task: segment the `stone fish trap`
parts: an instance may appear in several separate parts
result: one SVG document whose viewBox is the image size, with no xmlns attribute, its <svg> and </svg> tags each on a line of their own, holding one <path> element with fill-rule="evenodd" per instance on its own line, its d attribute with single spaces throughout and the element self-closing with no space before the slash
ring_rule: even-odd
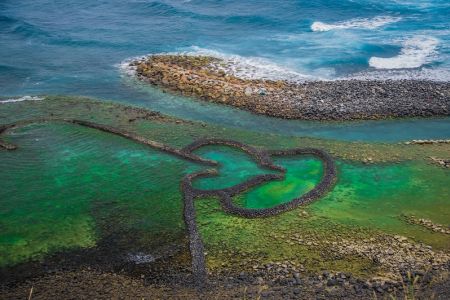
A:
<svg viewBox="0 0 450 300">
<path fill-rule="evenodd" d="M 0 126 L 0 135 L 11 129 L 37 123 L 58 122 L 74 124 L 99 130 L 123 137 L 190 161 L 212 166 L 220 166 L 217 162 L 202 158 L 192 153 L 203 146 L 216 145 L 223 145 L 237 148 L 249 154 L 257 163 L 261 167 L 280 172 L 279 174 L 266 174 L 253 177 L 241 183 L 228 188 L 211 190 L 201 190 L 193 187 L 192 183 L 196 178 L 215 176 L 220 173 L 215 170 L 201 171 L 185 175 L 181 182 L 181 189 L 183 197 L 184 207 L 183 215 L 189 238 L 189 246 L 192 264 L 192 270 L 197 286 L 203 286 L 207 281 L 207 271 L 203 243 L 196 224 L 194 200 L 201 197 L 210 196 L 218 197 L 223 210 L 227 213 L 246 218 L 260 218 L 274 216 L 312 202 L 325 195 L 333 186 L 337 178 L 337 171 L 333 158 L 323 150 L 314 148 L 296 148 L 284 150 L 260 150 L 246 144 L 231 140 L 219 139 L 203 139 L 197 140 L 182 149 L 176 149 L 169 146 L 114 127 L 81 120 L 44 118 L 40 119 L 26 120 Z M 252 209 L 236 206 L 232 201 L 232 197 L 241 193 L 253 187 L 275 180 L 284 180 L 286 169 L 273 163 L 272 156 L 293 156 L 295 155 L 311 155 L 320 159 L 323 164 L 324 173 L 320 181 L 312 190 L 290 201 L 268 208 Z M 6 142 L 0 139 L 0 147 L 9 150 L 16 150 L 17 146 Z"/>
</svg>

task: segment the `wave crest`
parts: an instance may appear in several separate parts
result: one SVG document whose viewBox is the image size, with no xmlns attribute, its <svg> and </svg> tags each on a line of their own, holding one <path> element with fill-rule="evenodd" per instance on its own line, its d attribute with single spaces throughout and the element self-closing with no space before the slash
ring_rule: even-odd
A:
<svg viewBox="0 0 450 300">
<path fill-rule="evenodd" d="M 7 103 L 19 102 L 26 101 L 39 101 L 44 100 L 44 98 L 36 96 L 25 96 L 18 98 L 14 98 L 2 100 L 0 100 L 0 104 Z"/>
<path fill-rule="evenodd" d="M 334 24 L 330 24 L 318 21 L 314 22 L 311 26 L 311 30 L 315 32 L 322 32 L 339 29 L 375 29 L 382 26 L 400 21 L 402 19 L 399 17 L 383 16 L 379 16 L 371 19 L 365 18 L 360 18 L 354 19 L 347 21 L 339 22 Z"/>
<path fill-rule="evenodd" d="M 145 59 L 147 56 L 156 55 L 177 55 L 200 56 L 211 56 L 222 60 L 221 64 L 215 66 L 218 70 L 222 70 L 229 74 L 239 78 L 253 80 L 253 79 L 274 80 L 285 80 L 291 82 L 301 82 L 322 79 L 311 75 L 303 74 L 278 64 L 268 59 L 260 57 L 245 57 L 238 55 L 221 52 L 196 46 L 191 46 L 187 51 L 177 52 L 169 52 L 149 54 L 148 55 L 129 58 L 116 65 L 126 77 L 135 75 L 136 67 L 129 64 L 133 61 L 137 61 Z"/>
<path fill-rule="evenodd" d="M 238 55 L 225 53 L 213 50 L 193 46 L 191 51 L 183 53 L 189 55 L 202 55 L 215 57 L 224 61 L 223 70 L 230 74 L 239 78 L 248 79 L 282 80 L 285 80 L 293 82 L 300 82 L 314 79 L 312 75 L 303 74 L 278 64 L 268 59 L 260 57 L 245 57 Z"/>
<path fill-rule="evenodd" d="M 436 49 L 439 43 L 439 40 L 433 37 L 417 36 L 412 38 L 408 39 L 403 42 L 400 54 L 394 57 L 387 58 L 377 57 L 371 57 L 369 61 L 369 65 L 377 69 L 399 69 L 418 68 L 425 64 L 429 63 L 435 58 L 437 53 Z"/>
</svg>

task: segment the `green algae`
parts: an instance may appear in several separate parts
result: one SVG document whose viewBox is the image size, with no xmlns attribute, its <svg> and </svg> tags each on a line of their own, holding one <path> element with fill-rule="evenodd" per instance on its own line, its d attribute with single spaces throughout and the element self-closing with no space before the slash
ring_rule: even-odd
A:
<svg viewBox="0 0 450 300">
<path fill-rule="evenodd" d="M 450 212 L 449 208 L 450 190 L 450 175 L 448 171 L 422 162 L 413 161 L 400 164 L 386 164 L 369 166 L 360 164 L 341 164 L 339 180 L 333 192 L 322 200 L 311 205 L 311 211 L 318 216 L 324 216 L 343 223 L 353 224 L 380 229 L 387 232 L 406 236 L 441 249 L 449 249 L 450 241 L 447 236 L 440 234 L 433 234 L 418 226 L 413 226 L 407 223 L 402 219 L 402 215 L 414 215 L 420 218 L 426 218 L 441 224 L 450 224 Z"/>
<path fill-rule="evenodd" d="M 449 240 L 443 234 L 430 234 L 419 227 L 405 223 L 400 216 L 405 215 L 414 215 L 420 218 L 427 218 L 439 224 L 448 224 L 450 220 L 450 213 L 448 209 L 450 196 L 450 176 L 447 170 L 419 162 L 408 162 L 400 164 L 391 164 L 369 165 L 340 161 L 338 165 L 339 171 L 338 182 L 332 191 L 322 199 L 313 203 L 308 207 L 309 211 L 317 217 L 328 218 L 344 224 L 350 224 L 380 229 L 391 233 L 405 235 L 441 248 L 448 248 L 450 244 Z M 237 198 L 240 204 L 249 208 L 262 208 L 274 206 L 280 203 L 286 202 L 307 192 L 319 181 L 321 174 L 321 167 L 319 161 L 303 160 L 294 158 L 274 160 L 288 170 L 285 181 L 279 182 L 272 182 L 242 194 Z"/>
<path fill-rule="evenodd" d="M 15 130 L 9 140 L 21 146 L 17 151 L 0 152 L 0 163 L 2 170 L 8 170 L 0 174 L 0 225 L 2 232 L 0 242 L 0 265 L 12 264 L 58 250 L 94 246 L 102 234 L 118 231 L 139 232 L 141 238 L 152 242 L 146 245 L 154 247 L 161 243 L 169 243 L 184 235 L 184 224 L 182 220 L 182 206 L 181 193 L 176 187 L 183 175 L 195 169 L 192 164 L 165 154 L 105 133 L 99 133 L 95 130 L 66 125 L 39 125 Z M 106 222 L 100 221 L 112 216 L 111 210 L 120 211 L 120 214 Z M 97 227 L 100 223 L 108 225 L 103 228 Z"/>
<path fill-rule="evenodd" d="M 343 257 L 337 257 L 331 253 L 328 245 L 308 246 L 306 242 L 320 239 L 325 241 L 333 240 L 336 234 L 350 236 L 362 239 L 367 237 L 369 233 L 352 230 L 353 228 L 341 226 L 328 220 L 306 218 L 296 210 L 275 217 L 258 219 L 245 219 L 225 214 L 220 208 L 217 200 L 210 198 L 196 202 L 197 218 L 207 253 L 207 261 L 210 269 L 239 269 L 250 270 L 257 266 L 275 262 L 291 262 L 309 271 L 332 270 L 348 271 L 360 275 L 367 275 L 368 271 L 376 269 L 373 262 L 365 258 L 349 256 Z M 292 243 L 290 236 L 300 236 L 305 240 L 304 244 Z"/>
<path fill-rule="evenodd" d="M 43 101 L 3 104 L 0 108 L 1 124 L 29 118 L 48 117 L 80 118 L 118 127 L 176 147 L 182 147 L 200 137 L 212 137 L 233 139 L 259 147 L 274 149 L 297 147 L 320 147 L 338 157 L 339 179 L 334 189 L 325 198 L 305 207 L 268 219 L 243 219 L 225 214 L 215 198 L 196 202 L 198 223 L 208 252 L 208 265 L 213 268 L 226 264 L 239 266 L 245 260 L 262 262 L 292 260 L 300 262 L 308 269 L 314 270 L 324 268 L 348 270 L 362 274 L 373 267 L 373 262 L 354 257 L 334 258 L 323 245 L 313 246 L 291 244 L 287 237 L 293 234 L 301 234 L 307 239 L 313 237 L 328 241 L 338 234 L 361 240 L 376 232 L 404 235 L 446 251 L 450 249 L 448 237 L 402 221 L 402 214 L 413 214 L 444 225 L 449 225 L 450 175 L 448 171 L 428 163 L 428 156 L 447 157 L 450 150 L 449 145 L 409 145 L 343 142 L 309 138 L 291 138 L 245 131 L 180 120 L 155 114 L 151 115 L 115 104 L 95 102 L 85 98 L 51 97 Z M 120 241 L 116 246 L 126 252 L 138 249 L 152 252 L 159 247 L 174 242 L 183 242 L 184 230 L 179 182 L 183 175 L 201 169 L 196 165 L 111 135 L 71 125 L 48 124 L 31 126 L 11 131 L 4 138 L 20 147 L 15 152 L 0 151 L 0 166 L 2 170 L 0 177 L 0 266 L 11 265 L 60 251 L 95 246 L 108 236 L 117 235 Z M 277 157 L 274 162 L 287 168 L 286 180 L 273 182 L 250 190 L 234 199 L 239 205 L 252 208 L 269 207 L 289 200 L 310 190 L 322 176 L 321 162 L 311 157 Z M 196 187 L 207 189 L 231 186 L 255 175 L 270 172 L 258 167 L 248 155 L 232 148 L 215 146 L 199 149 L 196 153 L 221 162 L 220 176 L 195 181 Z M 373 164 L 360 163 L 367 157 L 372 158 Z M 298 212 L 308 211 L 307 216 Z"/>
<path fill-rule="evenodd" d="M 446 250 L 450 249 L 450 241 L 447 235 L 430 232 L 424 228 L 406 223 L 400 216 L 405 214 L 426 218 L 441 224 L 449 224 L 450 220 L 449 202 L 450 196 L 450 177 L 448 171 L 428 164 L 414 161 L 398 164 L 377 164 L 369 165 L 345 161 L 338 161 L 339 179 L 334 189 L 322 199 L 304 208 L 307 212 L 300 208 L 282 215 L 267 219 L 244 219 L 228 215 L 219 209 L 216 199 L 207 199 L 197 204 L 198 219 L 209 255 L 208 259 L 210 267 L 215 268 L 223 267 L 223 261 L 233 265 L 233 257 L 244 256 L 234 264 L 240 267 L 243 260 L 253 266 L 273 261 L 290 261 L 301 262 L 308 270 L 343 270 L 365 275 L 376 270 L 373 262 L 363 258 L 348 257 L 330 260 L 329 245 L 320 244 L 310 247 L 290 242 L 290 237 L 299 234 L 307 241 L 312 240 L 332 241 L 336 236 L 346 235 L 347 238 L 364 240 L 381 232 L 405 236 L 417 242 L 423 242 L 437 249 Z M 322 167 L 319 161 L 309 158 L 292 157 L 275 159 L 276 163 L 287 169 L 285 181 L 275 181 L 250 190 L 237 197 L 236 202 L 247 208 L 266 208 L 288 201 L 305 193 L 316 185 L 322 174 Z M 278 233 L 278 240 L 270 233 Z M 250 256 L 253 260 L 245 260 Z"/>
<path fill-rule="evenodd" d="M 61 96 L 48 96 L 42 101 L 28 101 L 2 104 L 0 108 L 0 117 L 1 123 L 10 123 L 20 120 L 35 118 L 47 118 L 51 117 L 79 119 L 88 120 L 134 132 L 147 138 L 162 142 L 175 147 L 182 147 L 196 139 L 202 137 L 231 139 L 267 149 L 274 149 L 298 147 L 314 147 L 324 149 L 336 157 L 356 161 L 361 161 L 366 158 L 372 158 L 372 162 L 396 162 L 400 160 L 413 160 L 427 159 L 431 156 L 440 157 L 447 157 L 450 150 L 450 145 L 446 144 L 426 145 L 410 145 L 381 143 L 347 142 L 324 139 L 304 137 L 290 137 L 246 131 L 232 128 L 226 128 L 210 124 L 182 120 L 167 116 L 157 114 L 150 117 L 146 116 L 147 110 L 125 106 L 115 103 L 103 101 L 96 101 L 85 97 Z"/>
<path fill-rule="evenodd" d="M 275 181 L 255 189 L 253 189 L 237 197 L 237 202 L 245 207 L 252 208 L 263 208 L 272 207 L 279 204 L 287 202 L 300 196 L 313 189 L 320 179 L 323 173 L 322 162 L 318 159 L 298 157 L 290 157 L 286 158 L 273 160 L 278 165 L 283 166 L 287 170 L 285 179 L 282 181 Z"/>
</svg>

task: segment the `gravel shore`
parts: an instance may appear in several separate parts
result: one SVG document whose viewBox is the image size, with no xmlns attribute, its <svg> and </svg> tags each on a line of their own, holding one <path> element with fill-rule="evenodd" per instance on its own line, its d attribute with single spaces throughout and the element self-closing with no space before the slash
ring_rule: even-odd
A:
<svg viewBox="0 0 450 300">
<path fill-rule="evenodd" d="M 338 120 L 381 119 L 399 117 L 415 117 L 448 116 L 450 112 L 450 84 L 445 82 L 437 82 L 410 80 L 368 81 L 362 80 L 320 81 L 297 83 L 283 81 L 245 79 L 233 75 L 231 66 L 219 59 L 205 56 L 155 55 L 129 62 L 129 66 L 140 80 L 173 92 L 202 99 L 211 102 L 219 103 L 236 107 L 260 114 L 289 119 L 318 120 Z"/>
<path fill-rule="evenodd" d="M 347 273 L 323 272 L 317 275 L 290 274 L 289 278 L 277 280 L 277 276 L 260 276 L 243 272 L 236 274 L 212 276 L 210 283 L 202 289 L 198 289 L 177 279 L 181 279 L 181 275 L 190 276 L 186 274 L 180 274 L 169 281 L 156 283 L 145 276 L 138 277 L 128 274 L 88 269 L 82 269 L 55 271 L 41 277 L 31 279 L 15 285 L 0 286 L 0 299 L 159 299 L 447 299 L 450 286 L 447 276 L 442 277 L 433 271 L 403 274 L 401 282 L 394 282 L 381 278 L 376 281 L 358 279 Z"/>
</svg>

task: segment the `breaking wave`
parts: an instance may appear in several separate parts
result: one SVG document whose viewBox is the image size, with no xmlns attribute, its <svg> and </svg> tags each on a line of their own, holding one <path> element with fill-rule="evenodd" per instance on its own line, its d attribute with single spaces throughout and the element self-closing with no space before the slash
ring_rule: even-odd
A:
<svg viewBox="0 0 450 300">
<path fill-rule="evenodd" d="M 358 18 L 347 21 L 340 22 L 332 24 L 325 23 L 316 21 L 311 26 L 311 30 L 315 32 L 321 32 L 339 29 L 375 29 L 382 26 L 400 21 L 402 19 L 399 17 L 383 16 L 379 16 L 371 19 L 365 18 Z"/>
<path fill-rule="evenodd" d="M 228 74 L 244 79 L 284 80 L 292 82 L 301 82 L 322 79 L 311 75 L 304 74 L 280 65 L 268 59 L 260 57 L 245 57 L 233 54 L 226 54 L 226 53 L 214 50 L 192 46 L 187 51 L 177 52 L 172 52 L 149 54 L 150 55 L 156 55 L 160 54 L 175 55 L 204 56 L 209 56 L 221 59 L 224 62 L 215 67 L 223 70 Z M 144 58 L 147 56 L 142 56 L 138 57 L 130 58 L 117 65 L 125 75 L 133 75 L 135 72 L 135 67 L 129 65 L 131 61 L 139 60 Z"/>
<path fill-rule="evenodd" d="M 369 61 L 369 65 L 377 69 L 400 69 L 417 68 L 423 65 L 431 62 L 436 58 L 437 54 L 436 48 L 439 44 L 439 40 L 433 37 L 417 36 L 403 42 L 400 54 L 394 57 L 385 58 L 381 57 L 371 57 Z"/>
<path fill-rule="evenodd" d="M 26 101 L 39 101 L 44 100 L 44 98 L 36 96 L 25 96 L 18 98 L 14 98 L 2 100 L 0 100 L 0 104 L 7 103 L 19 102 Z"/>
</svg>

